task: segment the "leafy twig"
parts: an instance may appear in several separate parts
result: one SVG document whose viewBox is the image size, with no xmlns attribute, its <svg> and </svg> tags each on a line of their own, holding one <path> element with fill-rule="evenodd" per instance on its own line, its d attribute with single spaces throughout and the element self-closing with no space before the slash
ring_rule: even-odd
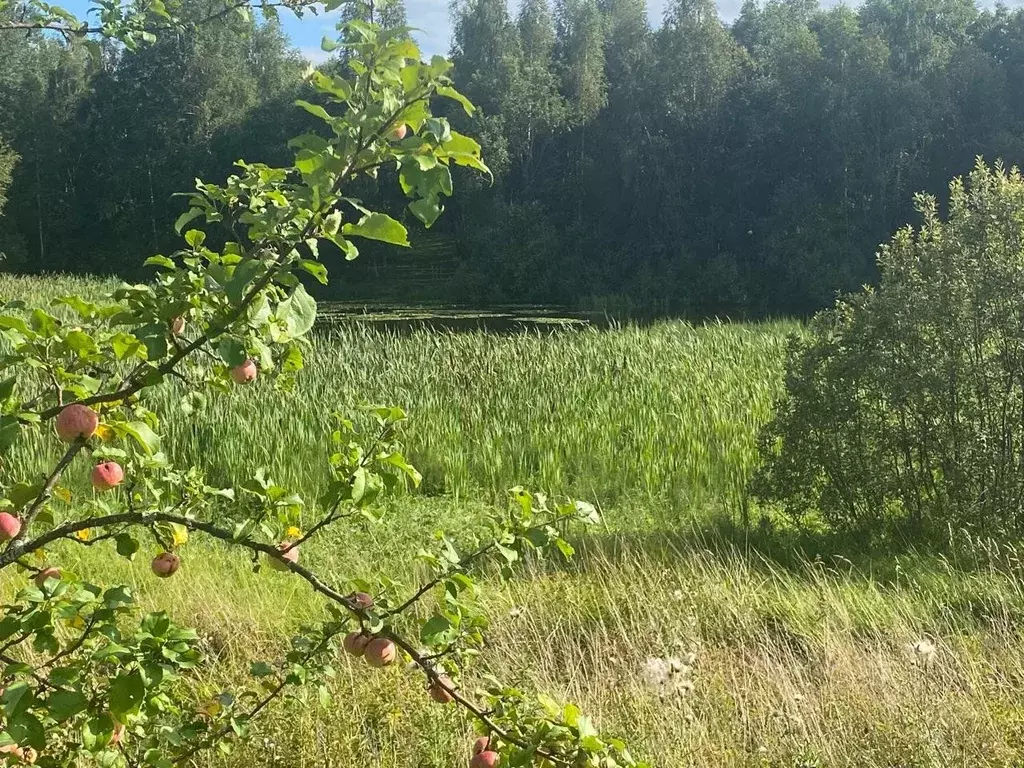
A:
<svg viewBox="0 0 1024 768">
<path fill-rule="evenodd" d="M 157 511 L 148 513 L 134 512 L 115 514 L 86 521 L 72 521 L 45 533 L 25 545 L 25 551 L 33 551 L 56 539 L 90 526 L 101 526 L 125 523 L 143 524 L 151 521 L 177 523 L 193 530 L 197 530 L 218 539 L 277 559 L 289 570 L 304 579 L 312 588 L 332 601 L 341 605 L 360 620 L 365 619 L 366 611 L 353 597 L 340 593 L 307 568 L 282 558 L 282 552 L 274 546 L 249 539 L 236 539 L 232 532 L 210 523 L 170 513 Z M 558 765 L 569 766 L 570 762 L 554 754 L 523 741 L 499 727 L 487 713 L 443 680 L 434 668 L 431 660 L 420 654 L 414 646 L 395 632 L 387 630 L 380 634 L 390 639 L 407 653 L 416 665 L 422 669 L 434 685 L 444 689 L 463 707 L 500 738 L 521 748 L 533 750 L 540 756 Z M 2 565 L 5 554 L 0 556 L 0 568 Z"/>
</svg>

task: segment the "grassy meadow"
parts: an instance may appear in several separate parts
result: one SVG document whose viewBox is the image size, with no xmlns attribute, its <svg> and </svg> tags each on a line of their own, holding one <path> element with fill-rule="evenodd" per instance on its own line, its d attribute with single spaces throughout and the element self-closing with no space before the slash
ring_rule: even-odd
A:
<svg viewBox="0 0 1024 768">
<path fill-rule="evenodd" d="M 976 543 L 961 560 L 922 552 L 869 553 L 852 544 L 741 526 L 745 485 L 757 463 L 756 436 L 779 392 L 787 324 L 697 326 L 668 320 L 647 326 L 516 334 L 417 332 L 396 334 L 349 322 L 317 332 L 294 391 L 283 393 L 264 383 L 211 399 L 205 413 L 185 418 L 176 406 L 181 390 L 170 384 L 152 396 L 165 418 L 166 450 L 175 463 L 205 465 L 214 483 L 243 481 L 259 466 L 312 500 L 325 482 L 329 413 L 369 401 L 399 405 L 410 413 L 406 452 L 425 477 L 422 490 L 391 501 L 382 524 L 341 526 L 303 549 L 303 560 L 337 583 L 378 573 L 411 579 L 411 556 L 438 529 L 466 529 L 513 484 L 586 498 L 604 512 L 604 527 L 577 537 L 578 558 L 568 567 L 534 565 L 510 583 L 487 577 L 484 598 L 491 614 L 490 646 L 478 667 L 578 702 L 603 728 L 629 738 L 636 752 L 659 766 L 756 766 L 772 768 L 1020 765 L 1024 757 L 1024 581 L 1017 549 Z M 268 713 L 261 734 L 229 757 L 206 756 L 200 766 L 447 768 L 465 763 L 470 727 L 460 712 L 430 703 L 418 677 L 397 666 L 371 675 L 364 665 L 339 658 L 334 702 L 285 701 Z M 251 660 L 272 656 L 299 623 L 322 616 L 323 607 L 300 580 L 275 572 L 253 573 L 247 558 L 196 541 L 185 549 L 183 571 L 167 582 L 153 579 L 145 562 L 131 565 L 101 547 L 66 547 L 65 562 L 85 577 L 131 584 L 146 607 L 161 607 L 198 628 L 219 664 L 193 682 L 206 695 L 243 678 Z M 0 277 L 0 298 L 40 299 L 69 291 L 96 290 L 96 283 Z M 652 683 L 651 657 L 683 657 L 689 670 L 669 688 Z M 57 448 L 40 440 L 3 459 L 17 469 L 42 467 Z"/>
</svg>

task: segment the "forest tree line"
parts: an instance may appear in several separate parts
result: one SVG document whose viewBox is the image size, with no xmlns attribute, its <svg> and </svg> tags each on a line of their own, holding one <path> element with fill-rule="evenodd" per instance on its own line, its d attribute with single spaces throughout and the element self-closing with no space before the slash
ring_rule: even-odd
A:
<svg viewBox="0 0 1024 768">
<path fill-rule="evenodd" d="M 431 233 L 412 232 L 420 246 L 405 258 L 379 252 L 349 266 L 336 258 L 330 267 L 354 295 L 480 303 L 515 302 L 581 304 L 694 315 L 756 316 L 809 313 L 875 277 L 874 252 L 894 229 L 913 219 L 912 195 L 920 189 L 942 194 L 950 178 L 970 170 L 976 156 L 1024 164 L 1024 10 L 980 9 L 968 0 L 869 0 L 859 7 L 820 8 L 813 0 L 747 2 L 733 23 L 724 24 L 710 0 L 670 0 L 661 25 L 651 27 L 644 0 L 552 0 L 457 0 L 453 5 L 452 55 L 457 84 L 480 108 L 473 120 L 451 116 L 460 129 L 480 136 L 495 182 L 458 179 L 448 213 Z M 176 245 L 171 223 L 183 205 L 173 193 L 189 190 L 195 177 L 222 177 L 237 158 L 275 163 L 287 156 L 286 138 L 301 132 L 308 114 L 287 105 L 304 94 L 304 62 L 275 22 L 232 20 L 249 29 L 241 36 L 216 23 L 133 52 L 106 47 L 98 57 L 83 47 L 35 35 L 0 35 L 0 201 L 8 197 L 0 222 L 1 268 L 126 274 L 141 253 L 168 251 Z M 383 9 L 391 26 L 405 23 L 401 3 L 393 0 Z"/>
</svg>

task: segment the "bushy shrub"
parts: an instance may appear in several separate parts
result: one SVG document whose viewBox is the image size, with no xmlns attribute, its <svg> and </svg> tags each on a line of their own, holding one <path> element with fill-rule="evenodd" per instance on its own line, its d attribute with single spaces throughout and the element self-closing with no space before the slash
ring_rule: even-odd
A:
<svg viewBox="0 0 1024 768">
<path fill-rule="evenodd" d="M 791 339 L 786 366 L 786 394 L 762 439 L 764 465 L 753 490 L 763 499 L 775 501 L 796 517 L 817 513 L 836 528 L 881 532 L 907 527 L 918 533 L 944 535 L 953 527 L 985 533 L 1024 529 L 1024 192 L 1024 178 L 1016 168 L 988 167 L 980 160 L 968 178 L 952 181 L 948 216 L 943 220 L 935 198 L 921 194 L 915 200 L 924 221 L 919 229 L 904 227 L 879 251 L 880 285 L 841 300 L 812 320 L 807 333 Z"/>
</svg>

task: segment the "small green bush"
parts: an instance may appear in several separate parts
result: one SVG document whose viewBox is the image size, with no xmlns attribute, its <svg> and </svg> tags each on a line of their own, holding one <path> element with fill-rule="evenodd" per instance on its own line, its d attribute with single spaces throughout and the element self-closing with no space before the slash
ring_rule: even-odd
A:
<svg viewBox="0 0 1024 768">
<path fill-rule="evenodd" d="M 980 160 L 967 180 L 952 181 L 948 217 L 943 221 L 934 197 L 919 194 L 915 202 L 924 219 L 920 229 L 902 228 L 879 253 L 880 285 L 843 299 L 813 319 L 806 334 L 791 339 L 787 356 L 786 392 L 775 417 L 762 434 L 763 469 L 755 480 L 755 495 L 778 503 L 797 518 L 818 513 L 835 528 L 886 532 L 905 527 L 917 534 L 947 535 L 954 527 L 990 534 L 1024 529 L 1024 178 L 1016 168 L 988 167 Z"/>
</svg>

